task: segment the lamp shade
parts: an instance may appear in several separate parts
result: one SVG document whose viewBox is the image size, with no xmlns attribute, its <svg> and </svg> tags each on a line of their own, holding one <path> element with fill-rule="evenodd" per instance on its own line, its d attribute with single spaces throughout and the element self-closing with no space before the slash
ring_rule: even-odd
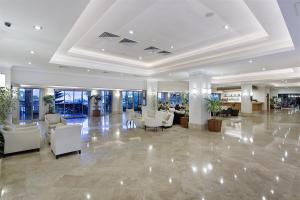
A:
<svg viewBox="0 0 300 200">
<path fill-rule="evenodd" d="M 0 87 L 5 87 L 5 74 L 0 74 Z"/>
</svg>

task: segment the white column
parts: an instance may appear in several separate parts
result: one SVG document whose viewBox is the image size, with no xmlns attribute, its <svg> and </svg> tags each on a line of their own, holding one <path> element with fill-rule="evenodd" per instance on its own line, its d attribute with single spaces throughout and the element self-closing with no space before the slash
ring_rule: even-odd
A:
<svg viewBox="0 0 300 200">
<path fill-rule="evenodd" d="M 252 105 L 251 98 L 249 98 L 253 95 L 252 88 L 252 84 L 242 84 L 241 87 L 241 111 L 242 113 L 246 113 L 247 114 L 252 113 Z"/>
<path fill-rule="evenodd" d="M 5 80 L 4 79 L 5 85 L 5 87 L 10 88 L 11 88 L 11 67 L 7 66 L 0 66 L 0 74 L 2 74 L 1 79 L 4 78 Z"/>
<path fill-rule="evenodd" d="M 158 81 L 156 80 L 147 80 L 147 108 L 151 110 L 157 110 L 157 99 L 158 85 Z"/>
<path fill-rule="evenodd" d="M 121 91 L 119 90 L 115 90 L 113 91 L 112 106 L 112 113 L 116 114 L 120 114 L 121 112 L 121 105 L 122 101 L 120 100 L 122 100 Z"/>
<path fill-rule="evenodd" d="M 207 123 L 208 118 L 210 117 L 209 113 L 207 109 L 207 104 L 205 98 L 208 97 L 211 92 L 211 86 L 210 77 L 207 76 L 202 74 L 193 74 L 195 75 L 190 75 L 189 84 L 189 128 L 204 129 Z"/>
<path fill-rule="evenodd" d="M 89 104 L 89 115 L 92 116 L 93 115 L 94 105 L 94 98 L 91 98 Z M 100 94 L 100 91 L 96 90 L 91 90 L 91 96 L 95 95 Z"/>
<path fill-rule="evenodd" d="M 43 120 L 45 119 L 45 115 L 46 111 L 45 104 L 43 100 L 43 98 L 45 95 L 45 89 L 43 88 L 41 89 L 40 90 L 39 105 L 39 120 Z"/>
</svg>

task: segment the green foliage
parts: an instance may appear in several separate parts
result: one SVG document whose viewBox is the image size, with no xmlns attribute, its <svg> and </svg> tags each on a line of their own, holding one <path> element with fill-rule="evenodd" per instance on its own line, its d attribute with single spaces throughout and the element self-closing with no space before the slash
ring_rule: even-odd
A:
<svg viewBox="0 0 300 200">
<path fill-rule="evenodd" d="M 16 105 L 16 100 L 14 97 L 15 91 L 11 89 L 6 88 L 2 87 L 4 88 L 0 88 L 0 123 L 3 124 L 7 118 L 8 116 L 12 111 L 12 109 L 14 109 Z"/>
<path fill-rule="evenodd" d="M 222 110 L 221 105 L 222 107 L 222 103 L 218 100 L 217 99 L 205 98 L 206 102 L 207 100 L 208 111 L 212 113 L 213 113 L 213 117 L 216 117 L 216 114 Z"/>
<path fill-rule="evenodd" d="M 45 104 L 45 106 L 48 106 L 48 112 L 50 113 L 54 113 L 54 101 L 55 99 L 53 95 L 45 95 L 43 98 L 43 100 Z"/>
<path fill-rule="evenodd" d="M 90 96 L 90 99 L 94 99 L 93 103 L 94 101 L 94 107 L 97 111 L 99 109 L 98 106 L 99 106 L 99 102 L 102 100 L 102 96 L 99 94 L 95 95 Z"/>
</svg>

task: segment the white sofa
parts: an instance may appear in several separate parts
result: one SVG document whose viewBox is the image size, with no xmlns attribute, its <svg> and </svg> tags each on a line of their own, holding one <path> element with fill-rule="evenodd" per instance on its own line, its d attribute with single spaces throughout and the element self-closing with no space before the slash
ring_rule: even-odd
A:
<svg viewBox="0 0 300 200">
<path fill-rule="evenodd" d="M 55 128 L 55 131 L 53 128 L 50 135 L 51 139 L 51 149 L 56 158 L 57 159 L 59 155 L 60 155 L 72 152 L 76 152 L 77 151 L 80 155 L 81 151 L 81 125 L 66 125 L 64 126 L 60 126 Z"/>
<path fill-rule="evenodd" d="M 65 125 L 67 124 L 66 119 L 65 119 L 59 114 L 46 114 L 45 117 L 46 133 L 46 137 L 49 144 L 50 142 L 50 136 L 51 130 L 56 128 L 56 126 L 61 125 Z"/>
<path fill-rule="evenodd" d="M 173 112 L 163 111 L 155 111 L 157 112 L 151 111 L 147 111 L 148 115 L 147 113 L 145 117 L 144 115 L 144 119 L 145 129 L 150 128 L 155 128 L 157 131 L 157 128 L 162 127 L 160 128 L 164 128 L 171 127 L 173 124 L 174 114 Z"/>
<path fill-rule="evenodd" d="M 40 129 L 35 125 L 14 125 L 16 126 L 11 126 L 9 130 L 5 130 L 1 129 L 1 131 L 3 134 L 5 141 L 4 153 L 5 155 L 24 151 L 35 150 L 39 150 L 40 148 L 40 144 L 41 138 Z"/>
</svg>

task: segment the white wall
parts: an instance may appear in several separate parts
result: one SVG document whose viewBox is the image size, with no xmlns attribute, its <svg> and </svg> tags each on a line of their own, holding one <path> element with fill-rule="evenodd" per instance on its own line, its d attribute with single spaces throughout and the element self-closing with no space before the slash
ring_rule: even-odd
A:
<svg viewBox="0 0 300 200">
<path fill-rule="evenodd" d="M 267 93 L 271 93 L 270 92 L 269 88 L 267 88 L 264 86 L 258 86 L 257 89 L 253 89 L 253 99 L 255 99 L 260 102 L 263 102 L 264 103 L 262 108 L 263 110 L 267 110 Z"/>
<path fill-rule="evenodd" d="M 187 81 L 159 81 L 158 84 L 158 92 L 165 92 L 169 91 L 180 92 L 187 92 L 189 89 L 189 82 Z"/>
<path fill-rule="evenodd" d="M 146 88 L 145 80 L 136 80 L 138 79 L 131 80 L 120 77 L 102 77 L 94 75 L 90 75 L 74 73 L 65 73 L 50 71 L 43 71 L 29 70 L 17 68 L 12 68 L 12 83 L 16 85 L 32 85 L 36 86 L 45 87 L 55 86 L 63 88 L 64 87 L 71 87 L 90 88 L 88 89 L 96 88 L 119 89 L 135 89 L 142 90 Z"/>
</svg>

